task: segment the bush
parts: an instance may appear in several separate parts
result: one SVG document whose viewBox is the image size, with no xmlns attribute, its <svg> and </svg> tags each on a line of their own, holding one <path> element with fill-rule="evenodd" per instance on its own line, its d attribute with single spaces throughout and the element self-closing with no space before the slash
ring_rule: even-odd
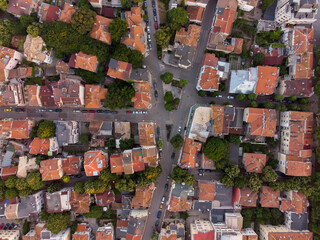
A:
<svg viewBox="0 0 320 240">
<path fill-rule="evenodd" d="M 167 102 L 172 102 L 173 100 L 173 95 L 171 91 L 167 91 L 164 96 L 164 101 Z"/>
<path fill-rule="evenodd" d="M 265 55 L 262 53 L 257 53 L 253 55 L 253 65 L 256 66 L 262 65 L 265 59 Z"/>
<path fill-rule="evenodd" d="M 257 95 L 253 93 L 251 93 L 248 95 L 248 99 L 251 100 L 256 100 L 257 99 Z"/>
<path fill-rule="evenodd" d="M 65 175 L 61 178 L 64 183 L 66 183 L 70 182 L 71 178 L 69 175 Z"/>
<path fill-rule="evenodd" d="M 25 220 L 23 225 L 22 230 L 23 235 L 25 235 L 29 232 L 30 228 L 30 222 L 29 222 L 26 220 Z"/>
<path fill-rule="evenodd" d="M 160 79 L 166 84 L 170 84 L 172 82 L 173 78 L 173 74 L 169 72 L 167 72 L 165 73 L 161 75 L 160 74 Z"/>
<path fill-rule="evenodd" d="M 179 218 L 186 220 L 189 216 L 188 212 L 186 211 L 182 212 L 179 212 Z"/>
<path fill-rule="evenodd" d="M 94 218 L 98 219 L 102 217 L 103 213 L 103 211 L 102 207 L 95 205 L 91 205 L 90 208 L 90 212 L 88 213 L 82 214 L 87 218 Z"/>
<path fill-rule="evenodd" d="M 202 90 L 201 90 L 197 92 L 198 94 L 199 95 L 197 96 L 204 97 L 206 96 L 206 92 Z"/>
<path fill-rule="evenodd" d="M 5 192 L 5 197 L 6 199 L 10 199 L 14 198 L 18 196 L 18 191 L 14 188 L 8 188 L 10 189 L 6 189 Z"/>
<path fill-rule="evenodd" d="M 170 142 L 175 149 L 180 149 L 183 145 L 184 141 L 182 137 L 181 136 L 177 134 L 178 135 L 176 135 L 172 138 L 171 138 Z"/>
<path fill-rule="evenodd" d="M 81 134 L 79 137 L 79 142 L 84 145 L 88 143 L 90 139 L 89 135 L 87 134 Z"/>
<path fill-rule="evenodd" d="M 16 187 L 16 183 L 18 179 L 17 177 L 11 176 L 5 181 L 5 186 L 8 188 L 14 188 Z"/>
<path fill-rule="evenodd" d="M 250 102 L 249 106 L 253 108 L 257 108 L 258 106 L 257 102 L 255 101 L 251 101 L 253 102 Z"/>
<path fill-rule="evenodd" d="M 47 189 L 49 193 L 51 193 L 59 191 L 62 189 L 62 183 L 59 181 L 54 181 L 56 182 L 52 182 Z"/>
<path fill-rule="evenodd" d="M 241 93 L 240 93 L 236 95 L 235 99 L 239 101 L 243 101 L 247 100 L 247 96 L 245 94 Z"/>
<path fill-rule="evenodd" d="M 47 229 L 53 233 L 56 234 L 68 228 L 69 223 L 71 218 L 70 213 L 71 212 L 63 212 L 61 213 L 57 213 L 49 214 L 46 225 L 47 225 Z"/>
<path fill-rule="evenodd" d="M 85 191 L 84 186 L 84 182 L 76 182 L 74 186 L 74 191 L 80 194 L 83 194 Z"/>
<path fill-rule="evenodd" d="M 40 138 L 44 139 L 48 139 L 52 138 L 56 136 L 56 126 L 54 122 L 47 120 L 42 120 L 39 122 L 39 126 L 37 130 L 37 137 Z"/>
<path fill-rule="evenodd" d="M 181 79 L 179 82 L 179 84 L 181 88 L 185 87 L 188 83 L 188 80 L 186 79 Z"/>
</svg>

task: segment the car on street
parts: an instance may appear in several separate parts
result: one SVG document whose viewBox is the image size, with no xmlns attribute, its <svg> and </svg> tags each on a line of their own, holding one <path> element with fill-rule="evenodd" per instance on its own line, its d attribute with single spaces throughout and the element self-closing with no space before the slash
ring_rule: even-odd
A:
<svg viewBox="0 0 320 240">
<path fill-rule="evenodd" d="M 158 93 L 156 89 L 155 94 L 156 99 L 158 97 Z"/>
<path fill-rule="evenodd" d="M 234 96 L 227 96 L 227 99 L 234 99 Z"/>
<path fill-rule="evenodd" d="M 157 22 L 157 16 L 154 16 L 154 22 Z"/>
<path fill-rule="evenodd" d="M 94 110 L 90 110 L 87 112 L 91 113 L 95 113 L 96 111 Z"/>
<path fill-rule="evenodd" d="M 145 69 L 148 67 L 146 65 L 142 65 L 142 68 Z"/>
<path fill-rule="evenodd" d="M 81 110 L 82 113 L 88 113 L 88 110 Z"/>
<path fill-rule="evenodd" d="M 3 229 L 6 230 L 9 228 L 10 224 L 8 223 L 6 223 Z"/>
<path fill-rule="evenodd" d="M 152 44 L 150 43 L 148 44 L 149 50 L 152 50 Z"/>
<path fill-rule="evenodd" d="M 132 114 L 132 111 L 127 111 L 128 114 Z"/>
<path fill-rule="evenodd" d="M 147 33 L 150 33 L 150 27 L 148 26 L 145 28 L 147 29 Z"/>
<path fill-rule="evenodd" d="M 147 2 L 148 1 L 144 0 L 144 5 L 146 9 L 147 7 Z"/>
<path fill-rule="evenodd" d="M 213 172 L 213 170 L 207 169 L 205 170 L 204 171 L 204 172 L 209 173 Z"/>
<path fill-rule="evenodd" d="M 48 110 L 44 109 L 39 109 L 39 112 L 46 112 Z"/>
<path fill-rule="evenodd" d="M 147 37 L 149 42 L 151 42 L 151 36 L 149 32 L 147 35 Z"/>
<path fill-rule="evenodd" d="M 178 128 L 178 134 L 180 134 L 182 130 L 182 127 L 180 125 Z"/>
<path fill-rule="evenodd" d="M 245 58 L 241 60 L 241 65 L 245 65 L 246 59 Z"/>
<path fill-rule="evenodd" d="M 146 25 L 149 26 L 149 20 L 146 20 Z"/>
<path fill-rule="evenodd" d="M 95 112 L 99 113 L 103 113 L 103 110 L 100 110 L 100 109 Z"/>
<path fill-rule="evenodd" d="M 104 113 L 111 113 L 113 111 L 108 110 L 104 110 Z"/>
<path fill-rule="evenodd" d="M 78 109 L 74 109 L 76 110 L 73 110 L 73 112 L 78 113 L 82 112 Z"/>
<path fill-rule="evenodd" d="M 54 112 L 54 110 L 52 109 L 48 109 L 48 112 Z"/>
<path fill-rule="evenodd" d="M 2 229 L 4 227 L 4 223 L 3 223 L 0 225 L 0 229 Z"/>
<path fill-rule="evenodd" d="M 119 112 L 115 111 L 111 111 L 111 114 L 117 114 Z"/>
<path fill-rule="evenodd" d="M 55 112 L 62 112 L 62 109 L 55 109 Z"/>
<path fill-rule="evenodd" d="M 156 220 L 155 224 L 156 228 L 159 224 L 159 220 Z"/>
<path fill-rule="evenodd" d="M 9 112 L 13 111 L 12 110 L 11 108 L 5 108 L 4 111 Z"/>
<path fill-rule="evenodd" d="M 155 17 L 157 14 L 157 12 L 155 8 L 153 8 L 153 13 Z"/>
<path fill-rule="evenodd" d="M 160 204 L 160 207 L 158 208 L 163 209 L 163 204 Z"/>
<path fill-rule="evenodd" d="M 147 114 L 147 111 L 143 111 L 142 114 Z"/>
<path fill-rule="evenodd" d="M 25 109 L 23 108 L 15 108 L 15 110 L 14 108 L 15 112 L 25 112 Z"/>
<path fill-rule="evenodd" d="M 156 31 L 158 28 L 158 23 L 156 21 L 154 24 L 155 26 Z"/>
<path fill-rule="evenodd" d="M 201 176 L 205 175 L 204 174 L 204 170 L 203 169 L 199 169 L 198 171 L 198 175 Z"/>
<path fill-rule="evenodd" d="M 157 134 L 160 135 L 160 127 L 157 127 Z"/>
<path fill-rule="evenodd" d="M 267 100 L 268 102 L 272 102 L 274 100 L 272 98 L 268 98 Z"/>
<path fill-rule="evenodd" d="M 163 204 L 165 200 L 165 196 L 163 196 L 161 200 L 161 204 Z"/>
<path fill-rule="evenodd" d="M 165 184 L 164 190 L 167 191 L 168 189 L 168 184 Z"/>
<path fill-rule="evenodd" d="M 162 212 L 160 211 L 158 211 L 157 216 L 158 219 L 162 218 L 161 217 Z"/>
<path fill-rule="evenodd" d="M 152 0 L 152 7 L 155 8 L 155 0 Z"/>
<path fill-rule="evenodd" d="M 157 89 L 157 85 L 155 81 L 153 84 L 154 89 L 156 90 Z"/>
<path fill-rule="evenodd" d="M 175 157 L 175 153 L 173 152 L 171 156 L 171 159 L 174 159 Z"/>
<path fill-rule="evenodd" d="M 219 98 L 220 98 L 224 97 L 221 95 L 216 96 Z"/>
</svg>

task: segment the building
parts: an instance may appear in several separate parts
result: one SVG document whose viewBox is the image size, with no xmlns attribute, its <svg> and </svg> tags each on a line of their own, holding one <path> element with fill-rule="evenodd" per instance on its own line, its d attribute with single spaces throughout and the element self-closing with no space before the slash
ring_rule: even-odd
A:
<svg viewBox="0 0 320 240">
<path fill-rule="evenodd" d="M 276 124 L 277 122 L 276 111 L 273 109 L 251 108 L 245 108 L 244 111 L 243 121 L 247 123 L 245 131 L 247 135 L 255 136 L 268 137 L 274 137 L 276 133 Z"/>
<path fill-rule="evenodd" d="M 232 202 L 233 200 L 233 205 L 234 209 L 241 209 L 241 207 L 256 207 L 258 198 L 258 194 L 254 192 L 250 189 L 248 187 L 241 189 L 234 187 L 233 190 L 233 197 Z"/>
<path fill-rule="evenodd" d="M 267 186 L 263 186 L 261 189 L 260 196 L 260 201 L 261 207 L 274 208 L 279 208 L 280 206 L 280 191 L 273 190 L 273 189 Z"/>
<path fill-rule="evenodd" d="M 136 187 L 135 196 L 132 198 L 131 203 L 131 208 L 134 209 L 142 209 L 149 208 L 155 187 L 154 183 L 141 187 Z"/>
<path fill-rule="evenodd" d="M 52 85 L 54 100 L 56 106 L 61 107 L 65 106 L 66 107 L 79 107 L 84 106 L 85 102 L 84 101 L 84 95 L 85 91 L 84 82 L 83 82 L 81 77 L 73 75 L 69 75 L 61 74 L 60 76 L 60 80 L 57 82 L 52 83 Z"/>
<path fill-rule="evenodd" d="M 126 62 L 120 61 L 114 59 L 110 59 L 109 66 L 107 74 L 109 76 L 116 79 L 120 79 L 126 81 L 128 81 L 130 77 L 132 70 L 132 64 Z"/>
<path fill-rule="evenodd" d="M 1 179 L 3 180 L 7 180 L 8 178 L 12 176 L 16 176 L 17 171 L 17 167 L 15 166 L 11 166 L 13 167 L 2 167 L 1 170 Z"/>
<path fill-rule="evenodd" d="M 244 153 L 243 155 L 242 162 L 247 172 L 263 173 L 262 172 L 263 169 L 266 165 L 267 160 L 267 156 L 266 154 L 254 153 Z"/>
<path fill-rule="evenodd" d="M 101 171 L 107 167 L 107 153 L 104 152 L 100 150 L 98 151 L 91 151 L 85 152 L 84 159 L 84 167 L 86 174 L 86 176 L 97 176 L 100 174 L 100 170 Z"/>
<path fill-rule="evenodd" d="M 216 190 L 216 184 L 215 182 L 207 181 L 198 181 L 198 185 L 199 193 L 198 200 L 201 201 L 207 201 L 212 202 L 215 200 Z"/>
<path fill-rule="evenodd" d="M 292 230 L 284 226 L 281 226 L 263 225 L 261 223 L 260 228 L 259 235 L 259 239 L 263 240 L 278 239 L 293 239 L 308 240 L 312 240 L 313 238 L 313 233 L 307 230 L 301 231 Z"/>
<path fill-rule="evenodd" d="M 130 139 L 131 135 L 131 131 L 130 122 L 114 122 L 114 129 L 116 140 L 118 143 L 120 139 Z"/>
<path fill-rule="evenodd" d="M 204 8 L 200 6 L 188 6 L 187 9 L 188 15 L 190 22 L 196 23 L 197 24 L 201 24 L 202 20 L 203 13 L 205 9 L 206 8 Z"/>
<path fill-rule="evenodd" d="M 26 178 L 28 173 L 34 170 L 38 170 L 39 169 L 39 165 L 36 162 L 36 158 L 29 158 L 26 156 L 20 156 L 19 158 L 19 162 L 18 166 L 17 175 L 18 178 Z"/>
<path fill-rule="evenodd" d="M 89 131 L 92 135 L 107 136 L 112 136 L 113 128 L 113 122 L 101 121 L 91 121 L 89 124 Z"/>
<path fill-rule="evenodd" d="M 89 213 L 90 209 L 90 194 L 85 193 L 81 194 L 78 193 L 73 190 L 72 189 L 70 199 L 71 211 L 74 211 L 74 213 L 79 214 Z"/>
<path fill-rule="evenodd" d="M 90 240 L 91 238 L 91 234 L 92 230 L 90 226 L 86 223 L 79 223 L 77 226 L 77 228 L 74 234 L 72 234 L 72 240 Z"/>
<path fill-rule="evenodd" d="M 186 137 L 185 141 L 180 158 L 179 165 L 183 168 L 187 168 L 185 169 L 191 168 L 195 168 L 198 163 L 196 162 L 197 154 L 201 149 L 202 144 L 199 142 L 195 142 L 193 139 L 187 138 Z"/>
<path fill-rule="evenodd" d="M 243 219 L 240 213 L 225 213 L 225 221 L 223 222 L 213 224 L 214 234 L 214 238 L 212 239 L 227 239 L 242 240 L 243 238 L 242 233 L 240 232 L 242 229 L 243 223 Z"/>
<path fill-rule="evenodd" d="M 242 108 L 227 106 L 212 105 L 212 119 L 213 123 L 212 130 L 212 134 L 215 136 L 222 136 L 232 134 L 242 134 L 243 122 L 243 114 L 244 112 Z"/>
<path fill-rule="evenodd" d="M 81 156 L 67 156 L 67 157 L 62 159 L 62 167 L 64 175 L 76 175 L 80 173 L 83 159 Z"/>
<path fill-rule="evenodd" d="M 110 223 L 107 224 L 98 228 L 96 232 L 96 240 L 114 240 L 115 238 L 114 233 L 114 229 L 112 224 Z"/>
<path fill-rule="evenodd" d="M 57 153 L 58 153 L 59 147 L 58 143 L 56 138 L 44 139 L 36 138 L 35 137 L 31 143 L 30 142 L 29 149 L 30 149 L 29 153 L 34 155 L 38 155 L 39 154 L 51 156 Z"/>
<path fill-rule="evenodd" d="M 156 144 L 155 140 L 155 136 L 154 123 L 152 122 L 139 122 L 138 124 L 139 138 L 139 142 L 141 146 L 151 146 Z"/>
<path fill-rule="evenodd" d="M 23 106 L 25 105 L 23 89 L 23 83 L 16 80 L 17 79 L 11 79 L 9 83 L 2 86 L 1 88 L 0 105 L 5 106 L 14 105 L 19 106 Z M 0 70 L 1 72 L 1 68 Z"/>
<path fill-rule="evenodd" d="M 111 204 L 115 202 L 115 196 L 113 192 L 113 189 L 112 191 L 110 187 L 107 192 L 106 190 L 104 193 L 101 193 L 95 194 L 95 201 L 98 206 L 103 207 L 107 207 Z"/>
<path fill-rule="evenodd" d="M 68 74 L 70 70 L 68 63 L 65 62 L 61 60 L 57 60 L 56 65 L 56 71 L 58 74 L 65 73 L 63 74 Z"/>
<path fill-rule="evenodd" d="M 37 77 L 42 76 L 42 69 L 38 67 L 20 67 L 16 68 L 9 70 L 8 78 L 11 79 L 19 79 L 32 78 L 33 76 Z"/>
<path fill-rule="evenodd" d="M 134 108 L 141 109 L 150 109 L 152 108 L 151 97 L 150 86 L 149 82 L 135 82 L 134 87 L 135 91 L 135 95 L 132 99 L 131 101 L 134 103 Z"/>
<path fill-rule="evenodd" d="M 59 20 L 61 12 L 61 9 L 58 7 L 54 5 L 51 5 L 47 3 L 42 2 L 38 10 L 38 14 L 39 22 L 42 23 L 45 21 L 51 22 Z"/>
<path fill-rule="evenodd" d="M 242 239 L 245 240 L 258 240 L 258 236 L 256 232 L 251 228 L 246 228 L 242 229 L 241 233 L 242 235 Z"/>
<path fill-rule="evenodd" d="M 192 206 L 192 200 L 189 200 L 188 197 L 192 197 L 194 196 L 194 192 L 193 187 L 186 184 L 181 184 L 177 183 L 173 180 L 172 183 L 170 190 L 168 202 L 167 206 L 168 210 L 168 211 L 175 212 L 181 212 L 190 210 Z"/>
<path fill-rule="evenodd" d="M 115 8 L 120 8 L 122 7 L 121 2 L 120 0 L 109 0 L 111 1 L 105 0 L 91 0 L 89 1 L 91 5 L 95 8 L 104 8 L 105 6 Z"/>
<path fill-rule="evenodd" d="M 196 88 L 198 90 L 208 91 L 212 92 L 220 90 L 219 89 L 220 78 L 224 80 L 228 78 L 230 68 L 230 64 L 227 62 L 218 59 L 215 55 L 215 54 L 206 53 L 203 61 L 201 69 L 199 74 L 198 81 Z"/>
<path fill-rule="evenodd" d="M 0 239 L 7 240 L 19 240 L 20 238 L 20 232 L 17 228 L 16 230 L 0 230 Z"/>
<path fill-rule="evenodd" d="M 42 106 L 49 107 L 56 107 L 56 105 L 54 99 L 53 92 L 52 83 L 50 83 L 46 82 L 45 85 L 41 85 L 40 88 L 39 96 L 40 100 Z"/>
<path fill-rule="evenodd" d="M 45 63 L 47 64 L 51 64 L 53 60 L 53 53 L 52 49 L 48 50 L 45 43 L 41 37 L 40 36 L 36 37 L 35 38 L 28 34 L 24 43 L 24 55 L 28 61 L 34 62 L 37 64 Z"/>
<path fill-rule="evenodd" d="M 130 213 L 127 231 L 126 235 L 126 239 L 142 239 L 143 233 L 144 235 L 145 227 L 148 217 L 148 210 L 131 210 Z"/>
<path fill-rule="evenodd" d="M 107 91 L 108 91 L 107 88 L 102 88 L 98 85 L 90 85 L 86 84 L 85 87 L 85 100 L 84 98 L 86 108 L 101 108 L 102 104 L 103 104 L 106 97 Z"/>
<path fill-rule="evenodd" d="M 37 12 L 37 10 L 42 1 L 38 0 L 10 0 L 8 3 L 7 12 L 8 12 L 19 18 L 24 14 L 29 15 L 32 13 Z"/>
<path fill-rule="evenodd" d="M 75 121 L 54 121 L 54 122 L 56 125 L 56 136 L 59 146 L 67 146 L 70 144 L 74 144 L 78 143 L 79 139 L 79 131 L 80 131 L 79 127 L 79 123 Z"/>
<path fill-rule="evenodd" d="M 159 239 L 162 240 L 181 240 L 185 239 L 185 228 L 184 224 L 179 222 L 175 223 L 172 222 L 165 227 L 167 228 L 161 228 L 160 234 L 159 235 Z"/>
<path fill-rule="evenodd" d="M 192 222 L 190 225 L 190 230 L 191 240 L 210 239 L 214 239 L 215 233 L 213 228 L 213 224 L 209 221 L 203 220 L 195 220 L 193 224 Z"/>
<path fill-rule="evenodd" d="M 18 120 L 4 119 L 0 121 L 0 139 L 10 139 L 8 138 L 15 139 L 28 139 L 30 135 L 32 129 L 34 125 L 34 121 L 30 120 Z"/>
<path fill-rule="evenodd" d="M 279 67 L 263 66 L 258 66 L 258 67 L 247 69 L 249 70 L 240 70 L 232 71 L 230 80 L 229 93 L 240 93 L 247 94 L 254 93 L 257 95 L 271 95 L 274 93 L 277 86 L 279 74 Z"/>
<path fill-rule="evenodd" d="M 42 176 L 42 181 L 49 181 L 61 179 L 62 175 L 63 176 L 62 159 L 58 158 L 59 159 L 53 159 L 41 161 L 40 166 L 40 172 Z"/>
<path fill-rule="evenodd" d="M 305 196 L 300 192 L 295 190 L 290 190 L 292 191 L 286 192 L 284 193 L 282 197 L 280 209 L 283 212 L 289 212 L 299 214 L 303 214 L 307 213 L 308 209 L 307 209 L 309 205 L 308 198 Z"/>
<path fill-rule="evenodd" d="M 293 2 L 291 2 L 288 0 L 281 0 L 277 2 L 277 4 L 275 12 L 275 20 L 279 25 L 284 24 L 291 24 L 293 25 L 298 24 L 296 25 L 303 24 L 311 24 L 316 21 L 316 16 L 318 8 L 318 1 L 314 0 L 305 1 L 301 0 L 297 0 Z"/>
<path fill-rule="evenodd" d="M 114 20 L 107 18 L 103 17 L 98 15 L 96 15 L 96 19 L 92 29 L 90 33 L 90 37 L 110 45 L 111 43 L 111 35 L 109 31 L 108 30 L 110 23 Z"/>
<path fill-rule="evenodd" d="M 254 53 L 260 53 L 264 54 L 265 58 L 262 64 L 262 65 L 266 66 L 270 66 L 273 65 L 273 66 L 277 65 L 281 65 L 282 62 L 284 58 L 285 52 L 285 48 L 281 47 L 274 48 L 273 49 L 272 44 L 267 47 L 255 46 Z"/>
<path fill-rule="evenodd" d="M 144 163 L 149 167 L 154 167 L 154 168 L 158 166 L 159 159 L 159 155 L 157 146 L 153 145 L 155 146 L 143 146 L 142 149 L 142 154 Z"/>
<path fill-rule="evenodd" d="M 184 3 L 188 6 L 202 6 L 200 7 L 206 8 L 207 4 L 208 4 L 208 0 L 188 0 Z"/>
<path fill-rule="evenodd" d="M 278 88 L 279 94 L 283 95 L 285 97 L 297 96 L 298 97 L 311 97 L 314 93 L 313 87 L 312 84 L 312 79 L 293 79 L 291 80 L 281 80 Z"/>
<path fill-rule="evenodd" d="M 61 12 L 60 16 L 59 21 L 65 22 L 69 24 L 71 24 L 71 18 L 74 12 L 75 14 L 76 10 L 73 5 L 69 3 L 65 3 L 64 6 L 63 10 L 61 10 Z"/>
<path fill-rule="evenodd" d="M 245 0 L 239 0 L 238 3 L 239 8 L 244 11 L 250 12 L 251 11 L 256 7 L 257 7 L 258 3 L 258 0 L 249 0 L 251 1 Z"/>
<path fill-rule="evenodd" d="M 46 227 L 45 229 L 45 223 L 37 223 L 37 226 L 36 224 L 35 229 L 30 230 L 27 234 L 22 237 L 22 240 L 35 240 L 42 239 L 61 240 L 70 240 L 71 233 L 70 228 L 68 228 L 65 230 L 61 231 L 57 234 L 54 234 L 50 232 Z"/>
<path fill-rule="evenodd" d="M 37 85 L 27 85 L 26 87 L 25 85 L 24 92 L 25 104 L 28 106 L 42 106 L 42 104 L 40 98 L 40 91 L 41 87 Z"/>
<path fill-rule="evenodd" d="M 278 153 L 279 167 L 280 172 L 284 173 L 291 176 L 311 176 L 312 170 L 312 165 L 311 160 L 312 154 L 312 150 L 311 148 L 313 140 L 313 129 L 314 121 L 312 112 L 301 112 L 287 111 L 280 114 L 281 137 L 280 152 Z"/>
<path fill-rule="evenodd" d="M 23 56 L 21 53 L 13 49 L 12 49 L 6 47 L 0 46 L 0 81 L 2 82 L 8 79 L 9 71 L 15 68 L 17 64 L 21 63 Z"/>
<path fill-rule="evenodd" d="M 110 158 L 110 167 L 111 173 L 122 174 L 124 171 L 122 156 L 120 155 L 111 155 Z"/>
<path fill-rule="evenodd" d="M 69 66 L 73 68 L 78 68 L 92 72 L 97 72 L 99 63 L 97 57 L 93 55 L 89 55 L 84 53 L 80 51 L 79 53 L 73 54 L 70 58 L 69 62 Z"/>
<path fill-rule="evenodd" d="M 70 201 L 71 199 L 71 192 L 72 188 L 64 188 L 59 191 L 52 193 L 46 192 L 45 199 L 46 205 L 46 209 L 48 213 L 54 213 L 66 211 L 70 211 L 71 209 Z"/>
</svg>

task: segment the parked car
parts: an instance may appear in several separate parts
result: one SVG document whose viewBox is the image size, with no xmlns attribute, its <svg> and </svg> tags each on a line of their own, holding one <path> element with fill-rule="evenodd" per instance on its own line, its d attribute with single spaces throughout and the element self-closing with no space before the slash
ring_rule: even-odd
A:
<svg viewBox="0 0 320 240">
<path fill-rule="evenodd" d="M 175 153 L 173 152 L 171 156 L 171 159 L 174 159 L 175 157 Z"/>
<path fill-rule="evenodd" d="M 81 110 L 82 113 L 88 113 L 88 110 Z"/>
<path fill-rule="evenodd" d="M 157 12 L 155 8 L 153 8 L 153 13 L 155 17 L 157 14 Z"/>
<path fill-rule="evenodd" d="M 157 88 L 157 83 L 155 81 L 153 84 L 154 89 L 156 90 Z"/>
<path fill-rule="evenodd" d="M 149 20 L 146 20 L 146 25 L 149 26 Z"/>
<path fill-rule="evenodd" d="M 146 65 L 142 65 L 142 68 L 145 69 L 148 67 Z"/>
<path fill-rule="evenodd" d="M 151 36 L 149 32 L 147 35 L 148 41 L 151 41 Z"/>
<path fill-rule="evenodd" d="M 158 219 L 162 218 L 161 217 L 162 212 L 160 211 L 158 211 L 157 216 Z"/>
<path fill-rule="evenodd" d="M 146 9 L 147 7 L 147 2 L 148 1 L 144 0 L 144 5 Z"/>
<path fill-rule="evenodd" d="M 25 109 L 23 108 L 15 108 L 15 112 L 25 112 Z"/>
<path fill-rule="evenodd" d="M 158 95 L 158 92 L 156 90 L 155 92 L 155 96 L 157 99 Z"/>
<path fill-rule="evenodd" d="M 161 200 L 161 204 L 163 204 L 165 200 L 165 196 L 163 196 Z"/>
<path fill-rule="evenodd" d="M 219 95 L 216 97 L 221 98 L 222 98 L 222 95 Z"/>
<path fill-rule="evenodd" d="M 78 109 L 76 109 L 74 110 L 72 111 L 76 113 L 82 112 Z"/>
<path fill-rule="evenodd" d="M 147 111 L 143 111 L 142 114 L 147 114 Z"/>
<path fill-rule="evenodd" d="M 209 173 L 213 172 L 213 170 L 207 169 L 203 172 Z"/>
<path fill-rule="evenodd" d="M 148 25 L 147 27 L 146 30 L 147 28 L 147 33 L 150 33 L 150 27 Z"/>
<path fill-rule="evenodd" d="M 62 112 L 62 109 L 55 109 L 55 112 Z"/>
<path fill-rule="evenodd" d="M 160 135 L 160 127 L 157 127 L 157 134 Z"/>
<path fill-rule="evenodd" d="M 160 204 L 160 207 L 159 207 L 162 211 L 163 207 L 163 204 Z"/>
<path fill-rule="evenodd" d="M 117 114 L 119 112 L 115 111 L 111 111 L 111 114 Z"/>
<path fill-rule="evenodd" d="M 201 176 L 205 175 L 204 174 L 204 170 L 203 169 L 199 169 L 198 171 L 198 175 Z"/>
<path fill-rule="evenodd" d="M 95 112 L 99 113 L 103 113 L 103 110 L 100 110 L 100 109 Z"/>
<path fill-rule="evenodd" d="M 180 125 L 178 128 L 178 134 L 180 134 L 182 130 L 182 127 Z"/>
<path fill-rule="evenodd" d="M 48 112 L 54 112 L 54 110 L 52 109 L 48 109 Z"/>
<path fill-rule="evenodd" d="M 157 16 L 154 16 L 154 22 L 157 22 Z"/>
<path fill-rule="evenodd" d="M 150 43 L 148 44 L 149 50 L 152 50 L 152 44 Z"/>
<path fill-rule="evenodd" d="M 4 111 L 9 112 L 13 111 L 12 110 L 11 108 L 5 108 Z"/>
<path fill-rule="evenodd" d="M 154 24 L 156 31 L 158 28 L 158 23 L 156 21 Z"/>
<path fill-rule="evenodd" d="M 152 0 L 152 7 L 155 8 L 155 0 Z"/>
<path fill-rule="evenodd" d="M 241 62 L 242 65 L 245 65 L 246 59 L 242 59 Z"/>
<path fill-rule="evenodd" d="M 108 110 L 104 110 L 104 113 L 111 113 L 113 111 Z"/>
<path fill-rule="evenodd" d="M 39 112 L 46 112 L 48 110 L 44 109 L 39 109 Z"/>
<path fill-rule="evenodd" d="M 167 191 L 168 189 L 168 184 L 165 184 L 164 190 Z"/>
<path fill-rule="evenodd" d="M 0 229 L 2 229 L 4 227 L 4 223 L 3 223 L 0 225 Z"/>
<path fill-rule="evenodd" d="M 234 99 L 234 96 L 227 96 L 227 99 Z"/>
<path fill-rule="evenodd" d="M 156 220 L 155 224 L 156 228 L 159 224 L 159 220 Z"/>
<path fill-rule="evenodd" d="M 128 114 L 132 114 L 132 111 L 127 111 Z"/>
</svg>

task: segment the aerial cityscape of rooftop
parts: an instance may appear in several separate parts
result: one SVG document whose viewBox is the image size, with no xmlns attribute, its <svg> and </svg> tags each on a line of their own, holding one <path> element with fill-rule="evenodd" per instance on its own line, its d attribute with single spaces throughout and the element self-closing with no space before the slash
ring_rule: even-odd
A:
<svg viewBox="0 0 320 240">
<path fill-rule="evenodd" d="M 0 240 L 94 240 L 320 240 L 320 105 L 320 16 L 318 0 L 0 0 Z"/>
</svg>

